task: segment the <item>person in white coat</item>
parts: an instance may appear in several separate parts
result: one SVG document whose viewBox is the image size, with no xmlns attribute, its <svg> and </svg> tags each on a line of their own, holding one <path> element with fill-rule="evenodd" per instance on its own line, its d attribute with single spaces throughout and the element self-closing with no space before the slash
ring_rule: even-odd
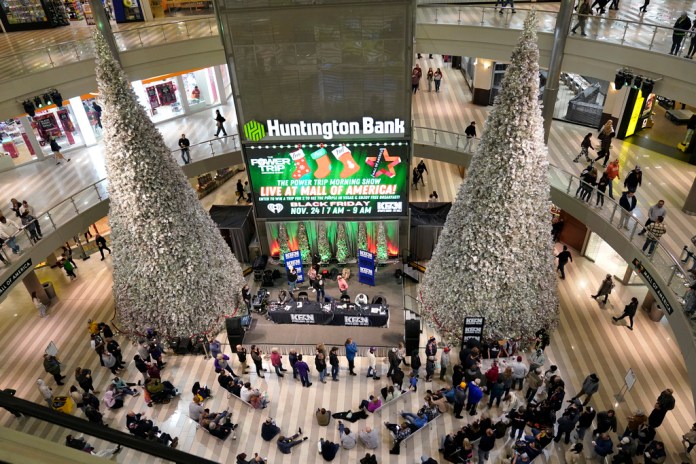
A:
<svg viewBox="0 0 696 464">
<path fill-rule="evenodd" d="M 49 407 L 52 407 L 53 393 L 51 388 L 46 385 L 43 379 L 38 379 L 37 382 L 38 388 L 42 396 L 47 403 Z"/>
<path fill-rule="evenodd" d="M 377 362 L 375 353 L 377 348 L 371 347 L 368 352 L 367 356 L 368 362 L 368 366 L 367 377 L 371 377 L 375 380 L 379 380 L 381 378 L 377 375 L 376 368 L 376 364 Z"/>
</svg>

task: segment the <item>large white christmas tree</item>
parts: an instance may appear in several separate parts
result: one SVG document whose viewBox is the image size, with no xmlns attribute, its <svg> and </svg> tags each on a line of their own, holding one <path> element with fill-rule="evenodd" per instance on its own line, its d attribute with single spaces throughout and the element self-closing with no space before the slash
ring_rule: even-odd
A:
<svg viewBox="0 0 696 464">
<path fill-rule="evenodd" d="M 222 315 L 233 313 L 242 303 L 240 292 L 244 282 L 239 264 L 172 156 L 160 133 L 148 117 L 100 33 L 96 31 L 97 62 L 96 71 L 99 94 L 102 101 L 106 166 L 109 179 L 110 220 L 113 254 L 113 290 L 118 326 L 135 336 L 153 327 L 162 336 L 189 336 L 211 330 Z"/>
<path fill-rule="evenodd" d="M 461 339 L 464 316 L 485 316 L 484 336 L 496 338 L 521 338 L 523 342 L 531 339 L 540 327 L 554 328 L 558 318 L 557 284 L 553 263 L 547 149 L 543 140 L 543 123 L 538 99 L 539 81 L 538 53 L 535 15 L 533 10 L 526 19 L 523 33 L 513 53 L 494 107 L 490 112 L 483 135 L 465 181 L 460 187 L 427 270 L 422 288 L 422 295 L 426 316 L 450 343 Z"/>
</svg>

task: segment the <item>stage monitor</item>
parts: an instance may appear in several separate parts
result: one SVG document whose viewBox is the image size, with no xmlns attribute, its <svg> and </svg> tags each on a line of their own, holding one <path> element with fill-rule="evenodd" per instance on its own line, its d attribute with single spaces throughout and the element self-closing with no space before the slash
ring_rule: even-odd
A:
<svg viewBox="0 0 696 464">
<path fill-rule="evenodd" d="M 253 193 L 257 218 L 275 219 L 328 218 L 349 218 L 399 217 L 407 214 L 409 175 L 409 143 L 405 141 L 376 141 L 354 142 L 329 141 L 318 143 L 264 144 L 251 144 L 243 146 Z"/>
</svg>

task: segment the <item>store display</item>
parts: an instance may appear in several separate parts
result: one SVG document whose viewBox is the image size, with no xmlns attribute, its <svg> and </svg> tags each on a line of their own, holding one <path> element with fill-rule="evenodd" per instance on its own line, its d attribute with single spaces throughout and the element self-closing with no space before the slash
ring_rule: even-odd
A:
<svg viewBox="0 0 696 464">
<path fill-rule="evenodd" d="M 11 25 L 25 23 L 38 23 L 47 22 L 48 20 L 42 4 L 39 0 L 3 0 L 1 3 L 3 12 L 7 19 L 7 23 Z"/>
<path fill-rule="evenodd" d="M 0 0 L 0 19 L 8 32 L 41 29 L 55 27 L 64 26 L 69 24 L 68 16 L 61 0 L 14 0 Z"/>
<path fill-rule="evenodd" d="M 144 21 L 144 17 L 142 11 L 139 0 L 113 0 L 114 17 L 115 17 L 117 23 L 134 22 L 140 22 Z"/>
<path fill-rule="evenodd" d="M 177 100 L 175 92 L 176 88 L 172 82 L 166 82 L 156 86 L 158 98 L 161 105 L 169 105 L 176 102 Z"/>
<path fill-rule="evenodd" d="M 86 2 L 82 3 L 82 8 L 85 20 L 88 25 L 96 25 L 92 11 L 89 2 Z"/>
<path fill-rule="evenodd" d="M 150 106 L 153 111 L 160 106 L 160 104 L 157 93 L 157 90 L 155 86 L 150 86 L 145 89 L 147 93 L 148 101 L 150 105 Z"/>
<path fill-rule="evenodd" d="M 78 21 L 84 19 L 84 16 L 82 12 L 82 7 L 78 0 L 65 0 L 64 4 L 66 12 L 70 21 Z"/>
</svg>

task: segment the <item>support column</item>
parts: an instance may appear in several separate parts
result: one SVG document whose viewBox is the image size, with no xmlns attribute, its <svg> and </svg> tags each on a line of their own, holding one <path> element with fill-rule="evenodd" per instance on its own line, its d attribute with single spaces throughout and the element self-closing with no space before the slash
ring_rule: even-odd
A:
<svg viewBox="0 0 696 464">
<path fill-rule="evenodd" d="M 550 59 L 547 78 L 543 98 L 543 106 L 542 113 L 544 121 L 544 140 L 547 144 L 559 87 L 561 69 L 567 36 L 569 32 L 572 18 L 574 4 L 574 0 L 561 0 L 561 4 L 556 23 L 554 33 L 554 43 Z"/>
<path fill-rule="evenodd" d="M 490 97 L 493 81 L 493 62 L 489 60 L 477 58 L 475 62 L 473 81 L 473 89 L 472 102 L 477 105 L 486 106 L 490 105 Z"/>
<path fill-rule="evenodd" d="M 102 34 L 110 49 L 115 60 L 120 64 L 121 64 L 118 47 L 113 34 L 102 0 L 89 0 L 90 5 L 96 25 Z"/>
<path fill-rule="evenodd" d="M 225 87 L 221 67 L 216 65 L 217 66 L 213 66 L 214 73 L 217 89 L 219 100 L 221 105 L 226 105 L 228 98 L 228 93 Z"/>
<path fill-rule="evenodd" d="M 17 117 L 24 132 L 22 137 L 26 136 L 25 140 L 29 147 L 31 152 L 35 154 L 37 160 L 41 161 L 45 159 L 41 146 L 32 127 L 29 116 Z"/>
<path fill-rule="evenodd" d="M 175 78 L 176 84 L 180 92 L 181 99 L 180 100 L 184 115 L 188 115 L 190 113 L 190 109 L 188 101 L 188 95 L 184 83 L 182 75 L 176 75 Z"/>
<path fill-rule="evenodd" d="M 52 268 L 54 268 L 58 266 L 58 263 L 55 253 L 50 253 L 46 258 L 46 264 Z"/>
<path fill-rule="evenodd" d="M 683 212 L 690 215 L 696 215 L 696 181 L 695 179 L 687 196 L 682 209 Z"/>
<path fill-rule="evenodd" d="M 26 273 L 22 281 L 30 296 L 34 291 L 44 305 L 49 305 L 51 301 L 41 283 L 34 270 L 29 271 L 31 272 Z"/>
</svg>

